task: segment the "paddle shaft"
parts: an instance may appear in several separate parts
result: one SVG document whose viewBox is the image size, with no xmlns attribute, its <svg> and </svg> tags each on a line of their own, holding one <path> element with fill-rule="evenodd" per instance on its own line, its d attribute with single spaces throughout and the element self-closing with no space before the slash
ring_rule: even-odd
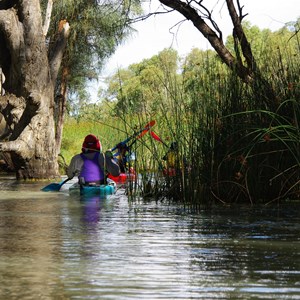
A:
<svg viewBox="0 0 300 300">
<path fill-rule="evenodd" d="M 72 179 L 70 178 L 66 178 L 61 184 L 60 182 L 60 187 L 62 187 L 62 185 L 63 185 L 70 180 Z"/>
<path fill-rule="evenodd" d="M 125 144 L 129 142 L 132 139 L 136 137 L 137 139 L 141 137 L 147 132 L 149 131 L 151 127 L 155 125 L 155 121 L 153 120 L 152 120 L 143 128 L 137 132 L 136 132 L 132 135 L 123 141 L 121 142 L 111 149 L 111 151 L 113 151 L 117 149 L 119 144 Z"/>
</svg>

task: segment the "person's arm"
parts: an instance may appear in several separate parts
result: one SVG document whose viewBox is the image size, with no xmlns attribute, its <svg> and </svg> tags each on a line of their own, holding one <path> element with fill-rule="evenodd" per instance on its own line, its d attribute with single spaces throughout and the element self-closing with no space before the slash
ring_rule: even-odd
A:
<svg viewBox="0 0 300 300">
<path fill-rule="evenodd" d="M 72 158 L 69 166 L 67 171 L 67 175 L 69 179 L 72 179 L 74 176 L 79 175 L 80 172 L 83 164 L 83 161 L 79 154 L 77 155 L 76 155 Z"/>
<path fill-rule="evenodd" d="M 114 160 L 113 155 L 111 152 L 112 151 L 106 151 L 104 155 L 105 157 L 105 161 L 106 171 L 111 174 L 111 175 L 116 177 L 120 175 L 120 168 L 117 162 Z M 102 157 L 100 156 L 104 157 L 102 155 L 99 156 Z M 103 158 L 101 159 L 104 160 Z"/>
</svg>

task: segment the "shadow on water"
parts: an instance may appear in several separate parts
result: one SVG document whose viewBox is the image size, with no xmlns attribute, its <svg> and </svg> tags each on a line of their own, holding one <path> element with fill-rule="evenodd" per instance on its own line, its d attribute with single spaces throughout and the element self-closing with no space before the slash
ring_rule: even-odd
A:
<svg viewBox="0 0 300 300">
<path fill-rule="evenodd" d="M 26 184 L 17 182 L 11 178 L 2 178 L 0 182 L 0 299 L 198 299 L 300 299 L 300 213 L 294 206 L 281 209 L 255 207 L 217 208 L 190 215 L 173 204 L 153 200 L 129 202 L 122 190 L 106 198 L 71 195 L 66 192 L 45 193 L 40 190 L 45 184 L 37 183 Z"/>
</svg>

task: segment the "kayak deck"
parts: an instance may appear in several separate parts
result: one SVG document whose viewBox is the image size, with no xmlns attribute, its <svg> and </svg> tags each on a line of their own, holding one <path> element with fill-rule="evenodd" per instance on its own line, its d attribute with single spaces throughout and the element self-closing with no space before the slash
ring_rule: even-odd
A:
<svg viewBox="0 0 300 300">
<path fill-rule="evenodd" d="M 69 192 L 72 193 L 79 193 L 82 195 L 96 195 L 105 196 L 115 194 L 116 190 L 116 184 L 114 181 L 110 180 L 108 180 L 108 183 L 104 185 L 95 186 L 91 185 L 87 186 L 80 186 L 78 182 L 75 183 L 69 187 Z"/>
<path fill-rule="evenodd" d="M 70 193 L 76 193 L 80 192 L 80 194 L 89 195 L 98 195 L 102 196 L 111 195 L 115 193 L 115 187 L 110 185 L 92 186 L 84 186 L 80 187 L 79 183 L 75 185 L 71 186 L 69 190 Z"/>
</svg>

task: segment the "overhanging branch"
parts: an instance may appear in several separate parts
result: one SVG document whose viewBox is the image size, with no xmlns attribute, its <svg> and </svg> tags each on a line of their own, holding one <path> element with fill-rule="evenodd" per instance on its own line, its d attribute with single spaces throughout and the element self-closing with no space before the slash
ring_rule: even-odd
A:
<svg viewBox="0 0 300 300">
<path fill-rule="evenodd" d="M 243 55 L 245 58 L 250 72 L 255 72 L 256 70 L 256 63 L 254 57 L 252 53 L 251 47 L 245 34 L 241 23 L 244 16 L 243 16 L 242 12 L 242 8 L 238 1 L 239 16 L 236 10 L 232 0 L 226 0 L 227 5 L 228 9 L 234 28 L 234 34 L 237 37 L 242 50 Z"/>
<path fill-rule="evenodd" d="M 212 23 L 214 30 L 207 24 L 202 16 L 198 12 L 191 4 L 196 3 L 203 11 L 204 7 L 202 4 L 201 5 L 202 1 L 188 1 L 184 2 L 179 0 L 158 0 L 163 4 L 177 11 L 183 15 L 186 19 L 192 21 L 193 24 L 202 34 L 210 43 L 225 64 L 232 70 L 236 72 L 243 81 L 248 83 L 252 82 L 253 78 L 252 69 L 248 66 L 244 66 L 241 60 L 237 60 L 237 58 L 233 56 L 231 52 L 227 49 L 222 40 L 222 34 L 220 34 L 220 30 L 215 23 L 211 22 L 213 21 L 211 15 L 207 9 L 205 13 L 207 19 Z M 247 63 L 251 61 L 253 62 L 253 57 L 251 58 L 247 44 L 248 43 L 246 39 L 243 39 L 243 54 L 248 55 L 247 59 Z M 228 3 L 233 5 L 232 1 L 227 0 L 227 4 Z M 238 20 L 235 20 L 234 23 L 238 24 Z M 235 11 L 234 17 L 237 15 Z M 219 34 L 219 37 L 216 32 L 216 30 Z M 235 10 L 234 5 L 232 9 Z"/>
<path fill-rule="evenodd" d="M 159 0 L 161 3 L 170 7 L 182 14 L 186 19 L 192 21 L 193 25 L 197 28 L 210 43 L 215 50 L 227 65 L 232 69 L 236 61 L 234 57 L 225 46 L 221 38 L 217 35 L 215 31 L 210 28 L 210 27 L 198 13 L 197 10 L 188 4 L 179 0 Z"/>
</svg>

